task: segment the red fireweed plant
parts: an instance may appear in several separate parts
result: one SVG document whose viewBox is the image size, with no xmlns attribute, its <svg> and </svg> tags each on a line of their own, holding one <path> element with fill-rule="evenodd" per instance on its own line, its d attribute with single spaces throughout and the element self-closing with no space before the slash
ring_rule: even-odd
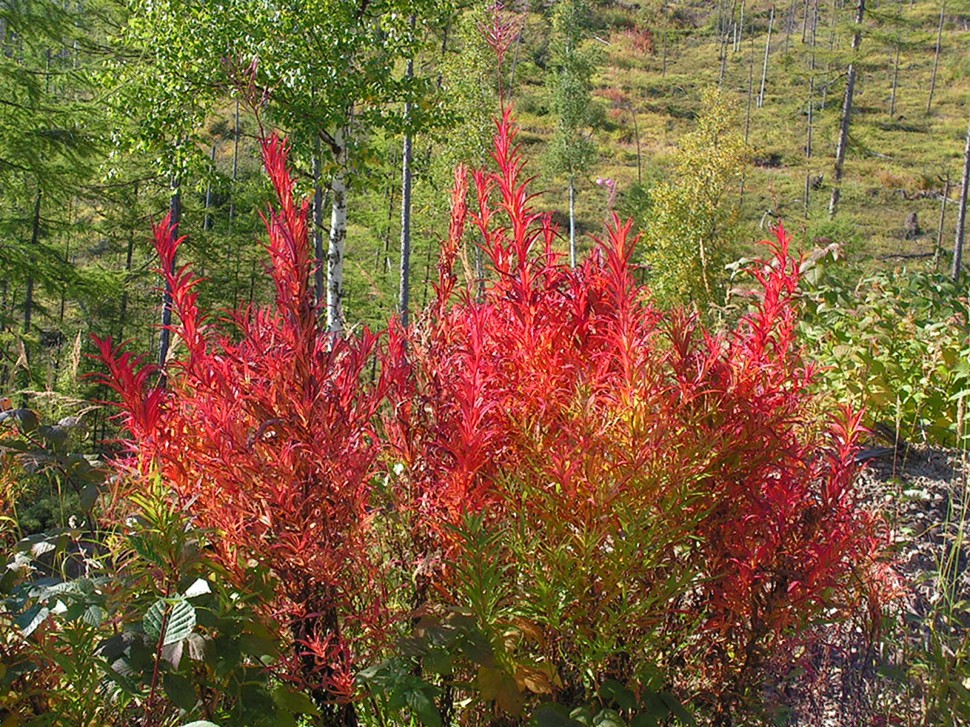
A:
<svg viewBox="0 0 970 727">
<path fill-rule="evenodd" d="M 375 353 L 377 337 L 365 329 L 358 337 L 333 337 L 320 324 L 311 289 L 312 263 L 307 228 L 308 201 L 296 201 L 287 165 L 288 145 L 275 137 L 262 143 L 263 160 L 278 202 L 264 218 L 268 236 L 269 272 L 275 286 L 275 305 L 230 313 L 227 331 L 202 316 L 197 306 L 196 279 L 186 266 L 173 266 L 181 242 L 167 220 L 155 228 L 155 244 L 179 323 L 171 328 L 181 340 L 185 353 L 165 367 L 166 388 L 152 387 L 157 368 L 113 346 L 110 340 L 97 341 L 108 374 L 104 381 L 118 393 L 132 456 L 117 463 L 130 479 L 157 470 L 198 526 L 213 531 L 212 546 L 230 573 L 243 582 L 253 566 L 267 567 L 279 584 L 276 602 L 267 606 L 289 627 L 294 656 L 280 672 L 313 693 L 318 701 L 345 706 L 355 697 L 354 662 L 376 642 L 387 621 L 385 592 L 368 538 L 371 466 L 381 447 L 372 424 L 396 370 L 386 366 L 372 385 L 362 384 L 366 367 Z"/>
<path fill-rule="evenodd" d="M 645 691 L 678 686 L 686 695 L 706 694 L 707 708 L 723 722 L 753 692 L 795 633 L 854 612 L 870 590 L 869 575 L 883 545 L 877 522 L 856 504 L 854 459 L 861 431 L 859 414 L 843 409 L 820 423 L 810 385 L 814 373 L 795 338 L 800 261 L 790 253 L 790 237 L 780 226 L 767 246 L 771 256 L 751 267 L 757 291 L 751 310 L 730 330 L 713 332 L 690 310 L 659 311 L 634 276 L 632 226 L 612 215 L 588 260 L 571 270 L 554 248 L 559 235 L 548 214 L 535 212 L 510 110 L 498 123 L 493 155 L 498 171 L 472 173 L 456 172 L 449 235 L 442 245 L 435 299 L 412 329 L 391 328 L 387 366 L 410 374 L 394 378 L 385 432 L 404 470 L 400 507 L 414 514 L 414 537 L 423 551 L 439 550 L 457 565 L 438 571 L 446 597 L 459 609 L 476 600 L 460 579 L 461 561 L 470 559 L 461 524 L 470 516 L 482 517 L 504 542 L 506 620 L 498 625 L 497 645 L 516 622 L 536 637 L 509 669 L 521 689 L 572 701 L 587 699 L 607 680 L 617 679 Z M 490 269 L 484 289 L 454 272 L 471 226 Z"/>
</svg>

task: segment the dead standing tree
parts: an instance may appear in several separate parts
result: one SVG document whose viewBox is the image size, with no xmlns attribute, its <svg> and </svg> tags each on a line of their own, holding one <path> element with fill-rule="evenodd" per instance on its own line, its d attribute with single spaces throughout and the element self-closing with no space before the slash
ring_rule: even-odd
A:
<svg viewBox="0 0 970 727">
<path fill-rule="evenodd" d="M 834 217 L 837 212 L 841 194 L 841 185 L 844 169 L 844 164 L 850 124 L 857 73 L 856 55 L 861 44 L 862 36 L 862 26 L 865 9 L 865 0 L 859 0 L 856 13 L 855 28 L 851 45 L 851 56 L 847 71 L 847 77 L 842 116 L 837 147 L 833 186 L 829 209 L 829 217 Z"/>
</svg>

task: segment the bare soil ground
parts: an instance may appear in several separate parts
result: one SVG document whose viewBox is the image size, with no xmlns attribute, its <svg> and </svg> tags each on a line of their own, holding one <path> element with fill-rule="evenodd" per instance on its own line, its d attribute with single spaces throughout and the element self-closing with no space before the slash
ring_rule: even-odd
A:
<svg viewBox="0 0 970 727">
<path fill-rule="evenodd" d="M 902 594 L 884 620 L 881 643 L 874 645 L 860 624 L 846 624 L 831 632 L 827 647 L 814 661 L 818 672 L 812 693 L 802 695 L 801 705 L 793 715 L 795 724 L 841 727 L 896 725 L 917 726 L 970 724 L 970 548 L 968 529 L 967 452 L 911 448 L 904 453 L 889 451 L 868 461 L 861 476 L 860 489 L 867 506 L 883 515 L 890 530 L 894 551 L 894 570 L 899 574 Z"/>
</svg>

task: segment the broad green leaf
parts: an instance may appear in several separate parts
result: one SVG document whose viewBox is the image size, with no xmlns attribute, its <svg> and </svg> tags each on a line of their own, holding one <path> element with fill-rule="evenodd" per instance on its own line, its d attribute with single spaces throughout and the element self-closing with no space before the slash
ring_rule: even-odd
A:
<svg viewBox="0 0 970 727">
<path fill-rule="evenodd" d="M 183 597 L 187 599 L 211 593 L 211 588 L 207 580 L 203 578 L 200 578 L 190 585 L 183 595 Z"/>
<path fill-rule="evenodd" d="M 281 686 L 273 691 L 273 699 L 277 706 L 286 711 L 292 713 L 320 716 L 320 712 L 318 708 L 306 694 Z"/>
<path fill-rule="evenodd" d="M 188 712 L 195 708 L 198 701 L 198 697 L 191 680 L 188 676 L 176 673 L 166 673 L 163 679 L 163 686 L 166 694 L 173 704 Z"/>
<path fill-rule="evenodd" d="M 552 703 L 544 703 L 538 707 L 532 716 L 531 723 L 534 727 L 583 727 L 583 723 L 571 717 L 568 709 L 560 704 Z"/>
<path fill-rule="evenodd" d="M 637 702 L 635 694 L 620 682 L 614 679 L 608 679 L 600 686 L 600 696 L 608 702 L 612 702 L 622 709 L 631 710 L 635 708 Z"/>
<path fill-rule="evenodd" d="M 593 717 L 593 723 L 594 727 L 626 727 L 624 720 L 620 717 L 618 713 L 611 709 L 603 709 Z"/>
<path fill-rule="evenodd" d="M 45 606 L 38 604 L 22 614 L 17 618 L 16 623 L 22 632 L 24 636 L 28 636 L 34 632 L 50 615 L 50 610 Z"/>
<path fill-rule="evenodd" d="M 433 701 L 424 690 L 418 689 L 410 689 L 405 694 L 405 702 L 416 718 L 426 727 L 440 727 L 442 723 L 440 715 Z"/>
<path fill-rule="evenodd" d="M 161 637 L 163 646 L 176 643 L 186 638 L 194 629 L 196 622 L 196 615 L 194 607 L 182 598 L 172 600 L 168 599 L 159 599 L 150 607 L 143 620 L 144 631 L 151 640 L 158 641 Z M 163 626 L 166 631 L 162 637 Z"/>
</svg>

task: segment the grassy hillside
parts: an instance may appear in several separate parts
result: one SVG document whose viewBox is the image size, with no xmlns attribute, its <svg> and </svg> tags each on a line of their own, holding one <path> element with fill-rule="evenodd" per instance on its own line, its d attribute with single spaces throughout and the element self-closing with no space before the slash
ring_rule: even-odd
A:
<svg viewBox="0 0 970 727">
<path fill-rule="evenodd" d="M 593 183 L 598 176 L 615 179 L 621 192 L 637 183 L 637 131 L 641 158 L 639 177 L 646 186 L 668 174 L 670 159 L 680 137 L 694 125 L 702 89 L 719 85 L 735 109 L 737 129 L 744 134 L 751 95 L 748 135 L 752 158 L 745 184 L 741 217 L 745 239 L 759 239 L 762 222 L 778 217 L 809 242 L 820 237 L 848 244 L 855 259 L 885 265 L 900 255 L 933 254 L 945 178 L 951 178 L 950 202 L 956 202 L 970 105 L 970 2 L 948 2 L 944 19 L 939 66 L 931 111 L 926 113 L 941 3 L 934 1 L 870 3 L 863 26 L 855 100 L 840 211 L 834 222 L 829 222 L 828 207 L 851 37 L 855 3 L 819 3 L 816 30 L 812 157 L 806 156 L 811 55 L 812 3 L 788 3 L 775 6 L 763 106 L 757 107 L 772 3 L 758 0 L 745 3 L 742 27 L 739 4 L 721 20 L 729 37 L 724 45 L 718 32 L 719 3 L 667 3 L 666 12 L 622 4 L 597 7 L 592 44 L 600 49 L 594 93 L 603 121 L 592 132 L 600 154 L 580 197 L 579 215 L 584 228 L 594 227 L 604 211 L 606 194 Z M 544 71 L 539 67 L 548 22 L 535 12 L 529 18 L 514 88 L 526 143 L 540 156 L 555 127 Z M 549 205 L 565 210 L 565 192 L 555 180 L 545 179 Z M 923 232 L 917 239 L 905 240 L 906 217 L 915 212 Z M 948 207 L 943 238 L 944 247 L 952 245 L 956 205 Z M 889 113 L 897 44 L 900 50 L 894 114 Z M 806 176 L 811 180 L 807 210 L 805 204 Z"/>
</svg>

